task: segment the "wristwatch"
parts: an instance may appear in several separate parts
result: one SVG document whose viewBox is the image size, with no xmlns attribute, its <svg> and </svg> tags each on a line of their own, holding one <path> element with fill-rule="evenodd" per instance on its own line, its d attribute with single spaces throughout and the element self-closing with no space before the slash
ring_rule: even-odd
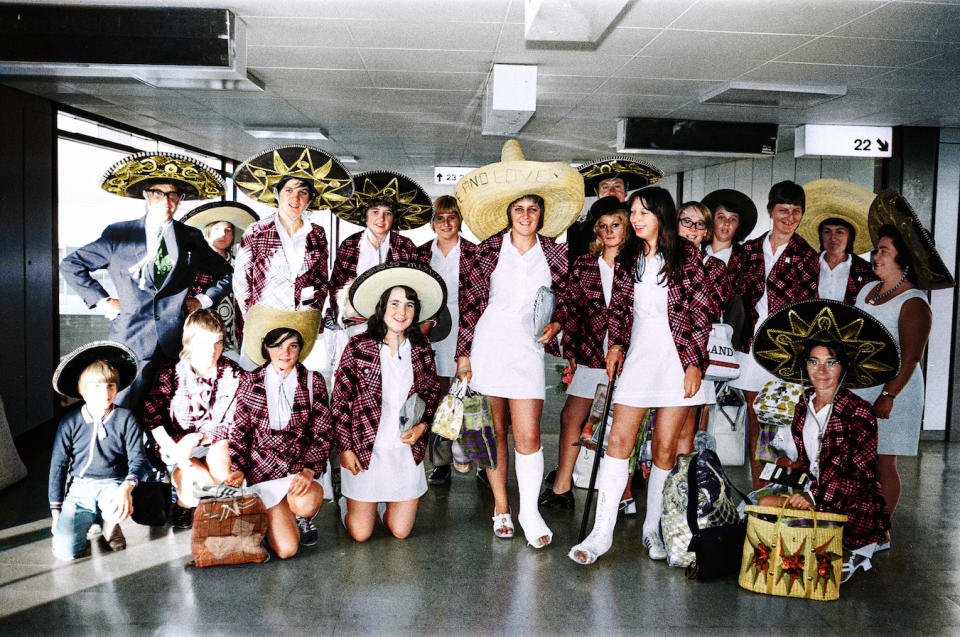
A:
<svg viewBox="0 0 960 637">
<path fill-rule="evenodd" d="M 886 390 L 882 390 L 880 395 L 882 396 L 889 397 L 892 399 L 896 399 L 896 395 Z"/>
</svg>

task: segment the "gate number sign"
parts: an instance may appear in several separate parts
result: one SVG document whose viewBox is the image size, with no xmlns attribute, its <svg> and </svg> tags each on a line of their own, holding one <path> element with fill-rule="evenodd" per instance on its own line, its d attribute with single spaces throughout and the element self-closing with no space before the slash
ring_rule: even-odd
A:
<svg viewBox="0 0 960 637">
<path fill-rule="evenodd" d="M 804 125 L 797 128 L 795 134 L 795 157 L 812 156 L 834 156 L 876 158 L 888 158 L 892 156 L 892 127 L 824 125 Z"/>
</svg>

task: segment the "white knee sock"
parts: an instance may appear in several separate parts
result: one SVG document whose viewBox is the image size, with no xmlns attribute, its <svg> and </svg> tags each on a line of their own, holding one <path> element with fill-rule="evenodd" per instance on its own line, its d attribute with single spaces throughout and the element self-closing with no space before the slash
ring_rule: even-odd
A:
<svg viewBox="0 0 960 637">
<path fill-rule="evenodd" d="M 669 470 L 662 469 L 653 464 L 650 475 L 648 480 L 646 502 L 646 513 L 642 529 L 643 537 L 653 533 L 659 529 L 660 520 L 662 512 L 663 492 L 664 483 L 669 474 Z"/>
<path fill-rule="evenodd" d="M 537 502 L 539 494 L 540 483 L 542 482 L 544 462 L 542 448 L 531 454 L 521 454 L 515 451 L 515 469 L 517 477 L 520 504 L 517 518 L 524 530 L 529 542 L 533 538 L 538 538 L 544 535 L 552 535 L 540 515 Z"/>
</svg>

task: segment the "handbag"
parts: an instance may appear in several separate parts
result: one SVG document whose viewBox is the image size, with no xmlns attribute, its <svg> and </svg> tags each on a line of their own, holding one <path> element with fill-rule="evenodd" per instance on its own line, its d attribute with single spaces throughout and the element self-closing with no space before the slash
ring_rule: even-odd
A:
<svg viewBox="0 0 960 637">
<path fill-rule="evenodd" d="M 550 287 L 542 286 L 538 288 L 534 302 L 533 321 L 533 326 L 535 339 L 539 339 L 542 336 L 544 328 L 549 324 L 555 308 L 556 302 L 555 294 Z"/>
<path fill-rule="evenodd" d="M 436 434 L 430 433 L 428 441 L 428 458 L 433 467 L 452 465 L 454 459 L 453 452 L 453 441 Z"/>
<path fill-rule="evenodd" d="M 775 462 L 782 454 L 780 450 L 772 444 L 780 427 L 791 427 L 795 409 L 802 396 L 802 387 L 798 384 L 781 381 L 770 381 L 763 385 L 754 402 L 754 406 L 759 425 L 759 432 L 756 453 L 756 459 L 761 462 Z"/>
<path fill-rule="evenodd" d="M 156 526 L 163 526 L 168 520 L 172 503 L 172 488 L 169 483 L 157 481 L 141 481 L 134 488 L 131 494 L 133 510 L 131 514 L 133 521 L 141 525 Z"/>
<path fill-rule="evenodd" d="M 846 515 L 805 510 L 786 509 L 786 500 L 782 507 L 746 506 L 747 524 L 746 539 L 743 545 L 739 581 L 741 587 L 751 591 L 765 594 L 827 601 L 839 598 L 842 563 L 842 537 L 843 525 L 847 519 Z"/>
<path fill-rule="evenodd" d="M 740 466 L 744 464 L 746 457 L 747 405 L 742 392 L 738 389 L 725 385 L 718 392 L 716 404 L 710 405 L 707 430 L 716 440 L 717 454 L 723 466 L 733 465 Z"/>
<path fill-rule="evenodd" d="M 475 460 L 480 467 L 497 468 L 497 461 L 496 444 L 497 440 L 487 396 L 471 392 L 463 398 L 463 416 L 462 425 L 458 439 L 465 455 L 470 460 Z"/>
<path fill-rule="evenodd" d="M 704 375 L 704 380 L 717 381 L 728 381 L 739 377 L 740 373 L 739 364 L 736 357 L 736 351 L 732 343 L 733 327 L 726 323 L 713 323 L 707 344 L 708 366 Z"/>
<path fill-rule="evenodd" d="M 436 410 L 431 428 L 431 432 L 453 441 L 459 436 L 463 422 L 464 406 L 463 399 L 468 385 L 459 379 L 454 379 L 447 394 L 441 399 Z"/>
<path fill-rule="evenodd" d="M 262 544 L 267 531 L 267 512 L 259 495 L 248 494 L 237 497 L 201 499 L 194 513 L 191 537 L 191 550 L 194 565 L 200 568 L 211 566 L 267 561 L 268 555 Z"/>
<path fill-rule="evenodd" d="M 751 310 L 748 306 L 743 294 L 743 284 L 747 261 L 745 254 L 734 286 L 735 293 L 727 302 L 722 311 L 722 322 L 732 327 L 731 338 L 731 345 L 738 350 L 744 349 L 753 336 L 754 327 Z"/>
<path fill-rule="evenodd" d="M 421 422 L 425 411 L 425 401 L 416 393 L 412 393 L 404 403 L 400 412 L 399 425 L 401 434 L 405 433 L 413 427 Z"/>
</svg>

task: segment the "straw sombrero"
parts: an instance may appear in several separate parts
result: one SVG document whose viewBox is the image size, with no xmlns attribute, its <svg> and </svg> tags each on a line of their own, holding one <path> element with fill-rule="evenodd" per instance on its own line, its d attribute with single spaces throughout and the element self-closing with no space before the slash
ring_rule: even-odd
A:
<svg viewBox="0 0 960 637">
<path fill-rule="evenodd" d="M 423 187 L 415 181 L 399 173 L 388 171 L 369 171 L 354 176 L 354 195 L 332 211 L 344 221 L 361 226 L 366 226 L 366 207 L 374 200 L 384 200 L 393 203 L 396 208 L 396 216 L 392 228 L 399 230 L 409 230 L 428 224 L 433 214 L 432 200 Z"/>
<path fill-rule="evenodd" d="M 200 206 L 192 210 L 183 216 L 180 221 L 185 224 L 203 231 L 209 224 L 225 221 L 231 223 L 235 228 L 233 244 L 239 243 L 247 227 L 252 223 L 259 220 L 259 216 L 249 207 L 241 203 L 233 201 L 225 202 L 211 202 Z"/>
<path fill-rule="evenodd" d="M 420 322 L 432 318 L 445 306 L 447 293 L 442 277 L 427 265 L 415 262 L 394 261 L 382 264 L 369 269 L 358 277 L 351 286 L 349 296 L 351 304 L 361 316 L 369 318 L 375 312 L 377 303 L 386 290 L 399 285 L 410 287 L 417 293 L 421 306 L 420 313 L 415 322 Z"/>
<path fill-rule="evenodd" d="M 138 359 L 132 349 L 119 342 L 103 340 L 89 343 L 79 347 L 63 357 L 54 372 L 52 379 L 53 388 L 61 395 L 72 398 L 81 398 L 78 386 L 79 377 L 86 367 L 96 361 L 103 361 L 112 365 L 118 373 L 118 391 L 122 391 L 133 383 L 139 372 Z"/>
<path fill-rule="evenodd" d="M 129 198 L 141 199 L 143 190 L 154 183 L 171 182 L 180 186 L 185 197 L 202 200 L 222 196 L 224 192 L 224 183 L 222 178 L 216 171 L 196 160 L 184 155 L 169 153 L 140 152 L 126 157 L 112 165 L 105 173 L 101 182 L 101 188 L 110 193 Z"/>
<path fill-rule="evenodd" d="M 236 170 L 234 178 L 236 185 L 250 198 L 273 207 L 279 206 L 273 189 L 280 181 L 291 177 L 306 181 L 317 193 L 307 206 L 308 210 L 331 209 L 349 199 L 353 192 L 353 180 L 346 168 L 335 158 L 319 148 L 300 145 L 285 145 L 264 151 L 248 159 Z"/>
<path fill-rule="evenodd" d="M 644 161 L 623 155 L 616 155 L 581 164 L 577 169 L 584 179 L 585 192 L 592 196 L 596 196 L 599 182 L 613 178 L 619 178 L 623 180 L 627 192 L 648 186 L 660 180 L 663 176 L 662 170 Z"/>
<path fill-rule="evenodd" d="M 244 347 L 248 357 L 258 365 L 263 365 L 266 361 L 261 352 L 261 347 L 264 337 L 272 330 L 278 328 L 286 328 L 296 330 L 303 339 L 303 344 L 297 361 L 303 362 L 313 349 L 321 324 L 321 313 L 317 310 L 307 310 L 301 311 L 280 309 L 256 303 L 247 313 L 244 325 L 243 336 Z"/>
<path fill-rule="evenodd" d="M 714 214 L 717 207 L 724 204 L 735 206 L 738 210 L 740 222 L 734 237 L 734 242 L 740 242 L 750 235 L 756 224 L 758 215 L 756 205 L 750 197 L 740 191 L 732 189 L 719 189 L 708 194 L 700 201 Z"/>
<path fill-rule="evenodd" d="M 543 226 L 539 234 L 553 238 L 564 232 L 580 215 L 584 201 L 584 180 L 576 170 L 562 162 L 537 162 L 525 160 L 519 142 L 511 138 L 503 145 L 500 161 L 474 170 L 459 180 L 455 190 L 455 196 L 460 205 L 464 221 L 476 237 L 482 241 L 507 227 L 508 223 L 507 207 L 510 203 L 526 194 L 535 194 L 543 198 L 545 202 Z"/>
<path fill-rule="evenodd" d="M 919 287 L 928 290 L 954 288 L 955 281 L 936 249 L 933 239 L 924 227 L 908 202 L 896 190 L 886 190 L 877 195 L 869 209 L 868 224 L 871 241 L 875 246 L 879 238 L 879 231 L 882 226 L 889 224 L 895 227 L 910 248 Z"/>
<path fill-rule="evenodd" d="M 829 343 L 842 350 L 847 362 L 843 384 L 851 388 L 871 387 L 885 383 L 898 374 L 901 354 L 894 338 L 878 320 L 856 307 L 836 301 L 821 299 L 811 299 L 792 304 L 771 315 L 759 327 L 754 344 L 754 356 L 758 363 L 774 375 L 788 382 L 800 383 L 806 378 L 804 354 L 811 340 Z"/>
<path fill-rule="evenodd" d="M 856 234 L 853 250 L 854 254 L 863 254 L 869 252 L 873 247 L 868 229 L 867 219 L 870 206 L 876 196 L 873 192 L 850 182 L 833 179 L 819 179 L 803 185 L 806 196 L 805 210 L 796 233 L 815 249 L 821 244 L 818 232 L 819 224 L 826 219 L 835 217 L 845 220 L 854 227 Z"/>
</svg>

